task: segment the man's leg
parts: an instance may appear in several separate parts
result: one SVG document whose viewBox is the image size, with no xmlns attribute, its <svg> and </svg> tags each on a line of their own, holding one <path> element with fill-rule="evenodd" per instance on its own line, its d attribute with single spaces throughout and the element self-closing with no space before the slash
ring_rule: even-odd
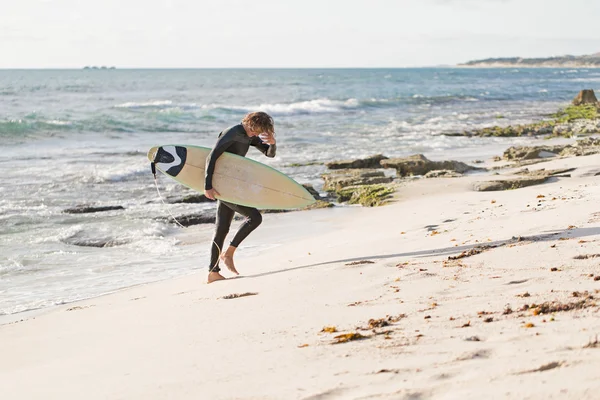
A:
<svg viewBox="0 0 600 400">
<path fill-rule="evenodd" d="M 262 223 L 262 216 L 256 208 L 248 207 L 234 204 L 226 203 L 228 207 L 246 217 L 246 219 L 239 228 L 229 246 L 221 255 L 221 259 L 230 271 L 236 274 L 238 274 L 233 261 L 233 258 L 235 251 L 241 242 L 254 230 Z"/>
<path fill-rule="evenodd" d="M 220 270 L 219 265 L 219 256 L 222 251 L 224 241 L 226 236 L 229 231 L 233 217 L 235 212 L 227 205 L 220 201 L 218 201 L 216 214 L 215 229 L 213 239 L 211 246 L 211 257 L 210 261 L 208 283 L 218 280 L 226 279 L 219 273 Z"/>
</svg>

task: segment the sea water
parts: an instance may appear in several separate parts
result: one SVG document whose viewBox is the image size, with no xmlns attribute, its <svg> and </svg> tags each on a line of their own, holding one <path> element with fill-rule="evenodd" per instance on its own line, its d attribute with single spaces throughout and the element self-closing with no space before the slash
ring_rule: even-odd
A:
<svg viewBox="0 0 600 400">
<path fill-rule="evenodd" d="M 139 70 L 0 70 L 0 316 L 86 298 L 138 284 L 186 274 L 207 266 L 209 245 L 181 246 L 176 235 L 181 229 L 160 219 L 170 212 L 179 215 L 211 207 L 215 204 L 170 204 L 168 211 L 158 198 L 145 154 L 150 147 L 159 144 L 188 144 L 212 147 L 220 131 L 239 122 L 246 112 L 261 110 L 275 117 L 278 156 L 270 160 L 251 149 L 248 156 L 273 166 L 299 181 L 321 187 L 322 162 L 368 156 L 380 153 L 392 158 L 419 153 L 433 159 L 455 159 L 469 162 L 501 154 L 507 146 L 535 141 L 527 138 L 468 138 L 442 135 L 486 126 L 525 123 L 540 120 L 567 104 L 583 88 L 600 90 L 600 70 L 587 69 L 423 69 Z M 159 187 L 164 197 L 182 196 L 187 190 L 165 176 L 159 176 Z M 68 214 L 63 211 L 78 205 L 121 206 L 122 210 L 85 214 Z"/>
</svg>

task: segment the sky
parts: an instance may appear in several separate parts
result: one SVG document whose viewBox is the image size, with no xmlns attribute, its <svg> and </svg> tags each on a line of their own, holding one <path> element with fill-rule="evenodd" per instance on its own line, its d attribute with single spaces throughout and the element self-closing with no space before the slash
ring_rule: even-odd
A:
<svg viewBox="0 0 600 400">
<path fill-rule="evenodd" d="M 600 0 L 432 0 L 60 0 L 0 0 L 0 68 L 79 68 L 90 65 L 124 68 L 308 68 L 365 67 L 409 67 L 449 65 L 490 57 L 545 57 L 569 54 L 580 55 L 600 52 L 600 30 L 596 27 L 600 12 Z"/>
</svg>

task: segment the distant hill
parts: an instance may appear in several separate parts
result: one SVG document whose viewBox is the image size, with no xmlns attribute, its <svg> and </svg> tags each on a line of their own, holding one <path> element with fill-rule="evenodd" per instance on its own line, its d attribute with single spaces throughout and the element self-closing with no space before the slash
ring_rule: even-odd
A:
<svg viewBox="0 0 600 400">
<path fill-rule="evenodd" d="M 552 67 L 580 68 L 584 67 L 589 68 L 600 68 L 600 52 L 591 55 L 577 56 L 565 55 L 565 56 L 541 58 L 522 58 L 518 57 L 506 58 L 491 58 L 487 59 L 470 61 L 459 65 L 459 66 L 472 67 Z"/>
</svg>

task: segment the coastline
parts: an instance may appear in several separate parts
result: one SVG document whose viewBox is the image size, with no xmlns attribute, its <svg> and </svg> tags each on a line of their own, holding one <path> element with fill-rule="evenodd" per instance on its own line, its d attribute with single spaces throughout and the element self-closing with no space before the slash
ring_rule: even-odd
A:
<svg viewBox="0 0 600 400">
<path fill-rule="evenodd" d="M 479 174 L 453 178 L 418 179 L 401 184 L 390 204 L 376 208 L 350 207 L 265 215 L 264 225 L 248 238 L 249 247 L 270 242 L 279 244 L 252 256 L 241 249 L 236 263 L 243 277 L 206 286 L 203 272 L 122 290 L 111 294 L 42 311 L 14 323 L 0 325 L 0 391 L 15 399 L 56 398 L 125 398 L 129 399 L 198 398 L 316 399 L 321 398 L 540 398 L 588 398 L 600 388 L 596 335 L 600 334 L 600 310 L 594 299 L 600 289 L 597 244 L 600 239 L 600 218 L 595 201 L 600 193 L 598 178 L 600 155 L 556 159 L 528 166 L 529 170 L 576 168 L 568 178 L 553 178 L 541 185 L 500 192 L 474 192 L 472 184 L 487 179 Z M 189 228 L 180 236 L 183 246 L 202 240 L 201 228 Z M 576 304 L 572 310 L 548 312 L 534 304 Z M 335 336 L 355 333 L 365 338 L 335 345 Z M 519 168 L 499 169 L 499 178 L 513 173 Z"/>
</svg>

